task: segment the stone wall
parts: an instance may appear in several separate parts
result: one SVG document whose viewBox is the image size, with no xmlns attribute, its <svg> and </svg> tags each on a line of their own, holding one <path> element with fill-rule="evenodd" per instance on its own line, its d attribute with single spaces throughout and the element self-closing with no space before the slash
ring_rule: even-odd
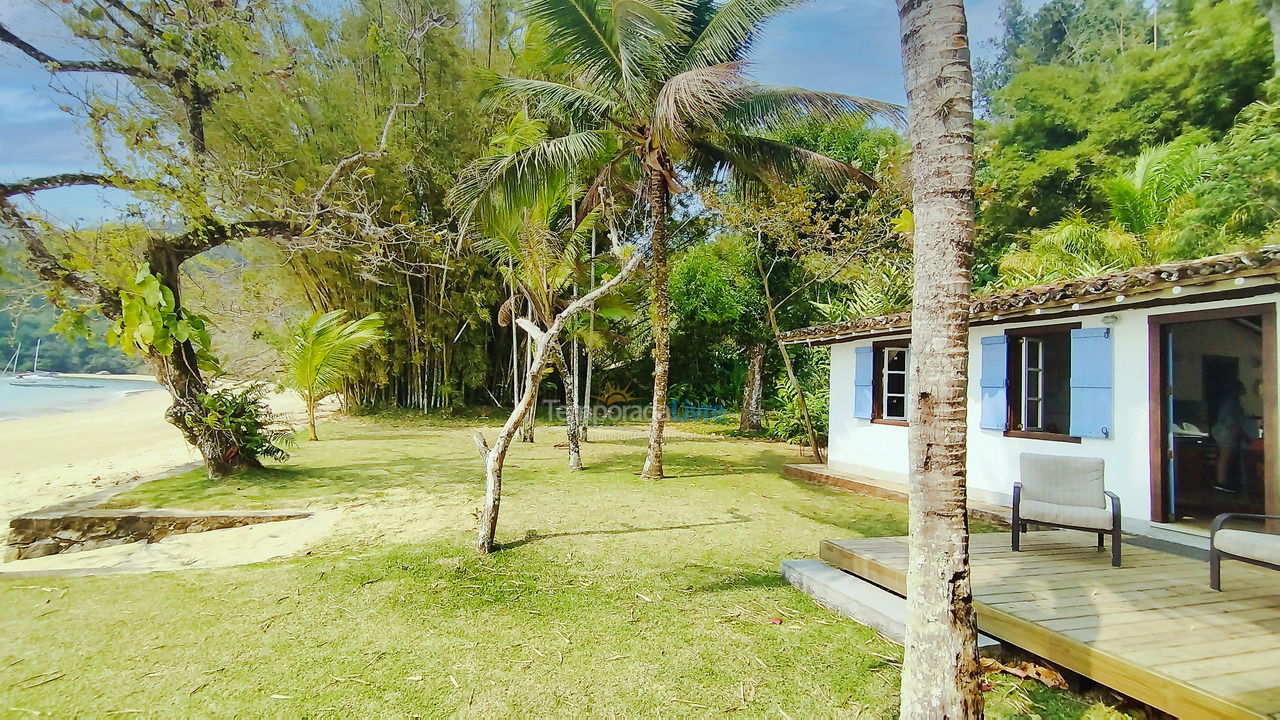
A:
<svg viewBox="0 0 1280 720">
<path fill-rule="evenodd" d="M 297 519 L 312 516 L 309 511 L 221 511 L 213 512 L 166 510 L 83 510 L 67 512 L 59 508 L 51 508 L 13 518 L 4 554 L 4 562 L 68 552 L 80 551 L 140 541 L 155 542 L 169 535 L 229 528 L 261 523 Z"/>
</svg>

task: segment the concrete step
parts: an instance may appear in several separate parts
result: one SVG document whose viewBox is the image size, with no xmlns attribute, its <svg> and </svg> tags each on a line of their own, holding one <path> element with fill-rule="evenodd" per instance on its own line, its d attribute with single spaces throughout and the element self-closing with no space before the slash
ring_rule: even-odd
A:
<svg viewBox="0 0 1280 720">
<path fill-rule="evenodd" d="M 811 597 L 819 604 L 876 630 L 884 636 L 900 645 L 904 643 L 906 610 L 904 598 L 868 581 L 835 568 L 817 559 L 785 560 L 780 565 L 783 577 L 798 589 Z M 1000 642 L 979 633 L 978 644 L 980 650 L 999 648 Z"/>
</svg>

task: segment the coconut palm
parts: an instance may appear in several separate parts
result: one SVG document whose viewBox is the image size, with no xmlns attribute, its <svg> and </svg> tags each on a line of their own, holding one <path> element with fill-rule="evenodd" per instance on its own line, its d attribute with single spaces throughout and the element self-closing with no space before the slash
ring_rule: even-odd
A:
<svg viewBox="0 0 1280 720">
<path fill-rule="evenodd" d="M 1104 223 L 1094 222 L 1083 213 L 1075 212 L 1045 229 L 1031 234 L 1029 247 L 1006 255 L 1001 261 L 1001 284 L 1008 288 L 1077 277 L 1086 277 L 1181 258 L 1183 250 L 1178 241 L 1181 228 L 1176 220 L 1193 206 L 1192 190 L 1210 171 L 1208 147 L 1172 143 L 1147 149 L 1141 153 L 1132 170 L 1107 180 L 1102 186 L 1107 202 L 1109 219 Z M 1203 254 L 1203 246 L 1197 246 L 1194 255 Z"/>
<path fill-rule="evenodd" d="M 898 0 L 903 64 L 909 111 L 913 185 L 912 210 L 914 272 L 911 339 L 911 404 L 909 433 L 909 557 L 906 588 L 906 630 L 900 716 L 905 720 L 970 720 L 984 716 L 970 576 L 966 503 L 966 411 L 968 372 L 969 310 L 975 221 L 973 89 L 964 0 Z"/>
<path fill-rule="evenodd" d="M 653 419 L 643 476 L 662 477 L 662 433 L 666 417 L 669 325 L 669 305 L 666 226 L 670 195 L 684 190 L 683 181 L 729 180 L 745 191 L 754 191 L 807 172 L 841 184 L 853 181 L 874 189 L 875 182 L 859 168 L 766 136 L 766 129 L 794 119 L 876 115 L 897 120 L 901 110 L 894 105 L 841 94 L 758 84 L 749 77 L 745 58 L 764 21 L 798 3 L 794 0 L 694 0 L 688 3 L 665 0 L 531 0 L 528 14 L 545 29 L 549 43 L 563 52 L 572 82 L 493 76 L 491 93 L 495 98 L 515 100 L 536 111 L 561 116 L 569 130 L 505 156 L 485 158 L 472 165 L 453 190 L 453 203 L 469 209 L 485 198 L 519 199 L 541 181 L 596 166 L 579 205 L 581 218 L 599 201 L 601 190 L 626 178 L 637 179 L 632 192 L 648 206 L 652 234 L 654 371 Z"/>
<path fill-rule="evenodd" d="M 316 407 L 319 402 L 337 392 L 343 381 L 353 372 L 356 354 L 384 338 L 382 317 L 377 313 L 355 320 L 344 322 L 346 310 L 337 310 L 326 313 L 315 313 L 302 322 L 296 329 L 285 355 L 285 367 L 281 384 L 299 394 L 307 408 L 310 440 L 318 440 L 316 429 Z"/>
</svg>

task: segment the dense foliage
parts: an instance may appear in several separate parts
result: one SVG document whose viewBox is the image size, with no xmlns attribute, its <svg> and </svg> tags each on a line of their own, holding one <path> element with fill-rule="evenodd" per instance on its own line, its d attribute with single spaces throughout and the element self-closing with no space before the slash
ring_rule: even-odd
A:
<svg viewBox="0 0 1280 720">
<path fill-rule="evenodd" d="M 757 86 L 745 70 L 758 18 L 707 25 L 719 5 L 698 1 L 670 27 L 657 15 L 592 6 L 583 18 L 631 38 L 620 45 L 636 63 L 616 62 L 586 27 L 566 25 L 560 0 L 541 0 L 529 9 L 512 2 L 338 1 L 317 5 L 255 0 L 187 31 L 179 14 L 163 17 L 161 68 L 198 75 L 203 87 L 177 86 L 173 94 L 98 91 L 75 108 L 113 179 L 138 196 L 127 223 L 72 232 L 35 220 L 51 247 L 74 270 L 96 272 L 122 305 L 111 323 L 94 314 L 95 301 L 60 289 L 29 303 L 14 281 L 0 323 L 0 352 L 44 337 L 41 367 L 58 370 L 134 370 L 139 366 L 113 349 L 45 334 L 54 325 L 74 336 L 120 340 L 129 351 L 162 352 L 184 342 L 234 377 L 276 378 L 299 322 L 337 312 L 381 316 L 387 340 L 356 356 L 342 386 L 349 407 L 441 407 L 512 402 L 529 350 L 512 323 L 517 316 L 544 320 L 616 271 L 600 207 L 613 202 L 612 230 L 640 242 L 655 228 L 641 176 L 658 170 L 673 201 L 662 225 L 670 255 L 672 401 L 735 406 L 744 400 L 752 355 L 761 356 L 765 407 L 773 412 L 772 435 L 796 439 L 804 430 L 772 330 L 903 309 L 911 297 L 909 158 L 893 123 L 867 122 L 867 112 L 894 113 L 889 106 L 834 94 Z M 977 284 L 994 289 L 1275 242 L 1280 238 L 1280 102 L 1270 4 L 1246 0 L 1178 0 L 1155 9 L 1137 0 L 1051 0 L 1032 11 L 1019 0 L 1004 0 L 994 57 L 979 66 L 980 131 Z M 653 381 L 653 276 L 631 282 L 566 328 L 564 358 L 543 382 L 542 395 L 560 400 L 570 372 L 586 397 L 606 385 L 643 397 Z M 147 263 L 149 227 L 172 225 L 218 230 L 212 217 L 272 222 L 273 233 L 245 233 L 182 264 L 182 303 Z M 827 385 L 823 353 L 792 349 L 793 371 L 820 411 Z M 200 152 L 169 140 L 183 132 L 178 104 L 202 101 Z M 97 37 L 105 19 L 66 8 L 67 23 L 84 38 Z M 97 46 L 113 62 L 138 61 L 107 32 Z M 192 0 L 196 15 L 221 9 L 222 2 Z M 9 278 L 23 254 L 4 246 Z"/>
</svg>

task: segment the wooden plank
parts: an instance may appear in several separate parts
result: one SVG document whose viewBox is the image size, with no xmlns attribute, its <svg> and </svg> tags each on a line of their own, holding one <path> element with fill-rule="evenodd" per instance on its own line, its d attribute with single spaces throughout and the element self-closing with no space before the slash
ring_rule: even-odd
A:
<svg viewBox="0 0 1280 720">
<path fill-rule="evenodd" d="M 1182 718 L 1269 717 L 1280 709 L 1280 654 L 1280 602 L 1275 593 L 1275 576 L 1254 574 L 1240 573 L 1233 593 L 1213 593 L 1200 585 L 1207 582 L 1206 563 L 1145 548 L 1126 548 L 1126 568 L 1112 569 L 1108 557 L 1049 531 L 1036 539 L 1044 545 L 1028 552 L 1012 553 L 1007 536 L 975 535 L 971 542 L 977 614 L 981 630 Z M 889 539 L 824 542 L 820 550 L 825 561 L 902 594 L 905 588 L 906 539 Z M 1206 688 L 1199 675 L 1213 662 L 1225 662 L 1242 669 L 1226 679 L 1215 678 L 1217 691 Z M 1154 642 L 1174 643 L 1167 654 L 1154 649 Z M 1006 602 L 989 602 L 989 596 Z"/>
</svg>

